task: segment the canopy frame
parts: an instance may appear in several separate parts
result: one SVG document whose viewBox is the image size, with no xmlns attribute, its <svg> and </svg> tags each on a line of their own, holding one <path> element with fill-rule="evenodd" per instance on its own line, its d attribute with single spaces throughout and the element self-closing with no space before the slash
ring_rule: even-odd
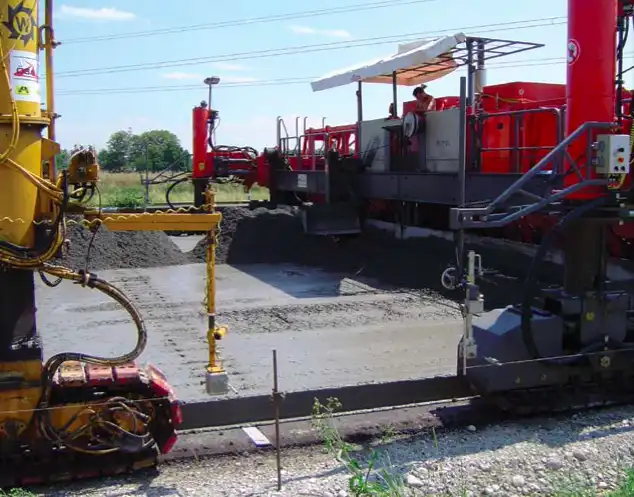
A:
<svg viewBox="0 0 634 497">
<path fill-rule="evenodd" d="M 399 84 L 399 74 L 414 72 L 428 81 L 438 79 L 451 72 L 461 67 L 467 67 L 467 103 L 475 112 L 477 104 L 475 95 L 481 88 L 486 62 L 499 58 L 517 54 L 544 47 L 544 44 L 501 39 L 466 36 L 459 34 L 454 37 L 456 42 L 454 47 L 435 57 L 425 62 L 411 66 L 399 68 L 390 74 L 377 74 L 356 80 L 358 87 L 356 94 L 357 98 L 357 118 L 360 123 L 363 119 L 363 93 L 362 86 L 364 82 L 379 84 L 384 84 L 388 82 L 366 81 L 380 77 L 389 80 L 393 88 L 393 102 L 392 117 L 398 118 L 397 86 L 412 86 L 412 84 Z M 350 83 L 345 83 L 336 86 L 342 86 Z M 463 42 L 459 41 L 462 37 Z"/>
</svg>

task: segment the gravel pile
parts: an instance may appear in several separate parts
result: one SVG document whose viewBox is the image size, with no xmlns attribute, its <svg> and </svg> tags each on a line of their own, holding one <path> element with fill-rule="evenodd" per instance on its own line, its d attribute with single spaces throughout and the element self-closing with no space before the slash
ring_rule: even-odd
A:
<svg viewBox="0 0 634 497">
<path fill-rule="evenodd" d="M 536 419 L 517 424 L 510 423 L 481 429 L 472 428 L 441 434 L 386 440 L 374 444 L 375 451 L 380 455 L 378 470 L 382 467 L 391 475 L 402 481 L 400 496 L 485 496 L 508 497 L 524 495 L 531 496 L 586 496 L 607 495 L 620 484 L 634 464 L 634 408 L 630 407 L 559 419 Z M 142 476 L 106 480 L 92 485 L 85 483 L 45 493 L 54 497 L 117 495 L 212 497 L 265 496 L 295 497 L 302 496 L 333 497 L 348 497 L 349 476 L 339 463 L 321 447 L 283 450 L 282 459 L 284 485 L 282 492 L 276 492 L 275 452 L 210 459 L 194 459 L 173 465 L 164 465 L 159 475 L 151 480 Z M 628 496 L 632 492 L 624 492 L 617 495 Z"/>
<path fill-rule="evenodd" d="M 164 232 L 112 232 L 101 225 L 96 234 L 85 228 L 75 224 L 69 224 L 66 237 L 71 243 L 64 259 L 53 261 L 74 269 L 83 269 L 86 263 L 86 255 L 92 239 L 92 245 L 90 249 L 88 269 L 93 270 L 100 270 L 124 268 L 143 268 L 187 264 L 191 261 Z"/>
</svg>

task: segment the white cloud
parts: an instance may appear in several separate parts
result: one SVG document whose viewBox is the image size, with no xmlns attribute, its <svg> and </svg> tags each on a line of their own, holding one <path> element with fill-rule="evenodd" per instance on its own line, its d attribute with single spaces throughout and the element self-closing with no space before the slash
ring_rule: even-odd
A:
<svg viewBox="0 0 634 497">
<path fill-rule="evenodd" d="M 128 21 L 135 20 L 136 16 L 134 13 L 126 11 L 122 11 L 115 8 L 101 8 L 99 9 L 83 8 L 74 7 L 66 5 L 61 5 L 60 12 L 63 17 L 91 20 L 116 21 Z"/>
<path fill-rule="evenodd" d="M 213 64 L 214 67 L 220 70 L 227 71 L 244 71 L 248 69 L 247 67 L 239 64 L 235 64 L 224 62 L 218 62 Z"/>
<path fill-rule="evenodd" d="M 294 25 L 289 27 L 290 30 L 296 34 L 305 35 L 313 35 L 324 36 L 334 38 L 352 38 L 352 34 L 347 31 L 342 29 L 318 29 L 312 28 L 308 26 L 300 26 Z"/>
</svg>

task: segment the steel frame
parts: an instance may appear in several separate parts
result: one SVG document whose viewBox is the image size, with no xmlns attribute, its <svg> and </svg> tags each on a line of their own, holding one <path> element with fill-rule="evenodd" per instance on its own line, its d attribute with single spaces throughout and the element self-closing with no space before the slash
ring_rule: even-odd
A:
<svg viewBox="0 0 634 497">
<path fill-rule="evenodd" d="M 451 209 L 450 225 L 452 229 L 500 228 L 523 217 L 541 210 L 563 200 L 570 194 L 591 186 L 604 186 L 608 184 L 608 179 L 591 179 L 590 175 L 592 148 L 592 132 L 596 130 L 607 130 L 614 127 L 614 123 L 586 122 L 561 142 L 525 174 L 524 174 L 485 207 L 459 207 Z M 553 190 L 541 195 L 527 189 L 533 179 L 544 173 L 548 165 L 553 165 L 554 174 L 558 176 L 572 172 L 578 177 L 579 181 L 571 186 L 558 190 Z M 581 170 L 567 151 L 568 145 L 585 135 L 587 141 L 586 150 L 586 160 Z M 507 206 L 512 197 L 519 195 L 529 199 L 533 202 Z M 567 161 L 570 166 L 568 171 L 557 172 L 557 164 L 563 166 Z"/>
</svg>

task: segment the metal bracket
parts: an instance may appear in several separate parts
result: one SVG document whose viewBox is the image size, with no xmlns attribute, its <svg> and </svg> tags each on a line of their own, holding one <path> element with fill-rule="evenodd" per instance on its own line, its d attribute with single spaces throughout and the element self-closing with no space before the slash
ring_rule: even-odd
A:
<svg viewBox="0 0 634 497">
<path fill-rule="evenodd" d="M 588 179 L 587 168 L 584 176 L 566 149 L 573 142 L 585 134 L 591 144 L 591 131 L 598 129 L 612 129 L 614 123 L 588 122 L 582 125 L 554 148 L 525 174 L 494 200 L 485 207 L 460 207 L 451 209 L 450 222 L 451 228 L 455 230 L 461 229 L 496 228 L 502 227 L 565 199 L 571 193 L 593 186 L 606 186 L 610 181 L 606 179 Z M 570 170 L 579 178 L 578 182 L 560 190 L 552 190 L 549 194 L 542 196 L 524 190 L 530 180 L 539 175 L 547 174 L 557 178 L 564 172 L 545 169 L 563 156 L 570 164 Z M 518 194 L 533 202 L 511 208 L 506 208 L 505 203 Z"/>
</svg>

